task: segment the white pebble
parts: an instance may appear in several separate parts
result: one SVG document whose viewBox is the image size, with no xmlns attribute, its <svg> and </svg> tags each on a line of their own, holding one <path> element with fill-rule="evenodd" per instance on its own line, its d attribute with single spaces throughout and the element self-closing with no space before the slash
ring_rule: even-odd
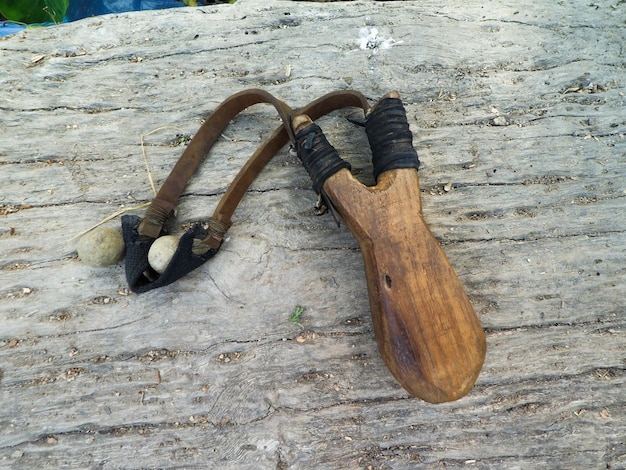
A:
<svg viewBox="0 0 626 470">
<path fill-rule="evenodd" d="M 151 246 L 148 255 L 148 261 L 151 267 L 158 273 L 163 273 L 169 264 L 179 244 L 179 237 L 172 235 L 166 235 L 155 240 Z"/>
</svg>

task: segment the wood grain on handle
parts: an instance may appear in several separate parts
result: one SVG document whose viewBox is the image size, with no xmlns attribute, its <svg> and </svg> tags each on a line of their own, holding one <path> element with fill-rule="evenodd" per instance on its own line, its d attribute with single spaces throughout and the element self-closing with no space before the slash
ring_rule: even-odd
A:
<svg viewBox="0 0 626 470">
<path fill-rule="evenodd" d="M 461 283 L 439 244 L 432 234 L 422 216 L 418 172 L 414 168 L 389 170 L 379 176 L 377 185 L 373 187 L 364 186 L 346 169 L 340 170 L 325 181 L 323 188 L 343 221 L 359 243 L 364 261 L 375 334 L 379 350 L 386 364 L 394 376 L 409 393 L 431 403 L 437 403 L 455 400 L 469 393 L 480 372 L 486 352 L 486 342 L 484 332 Z"/>
</svg>

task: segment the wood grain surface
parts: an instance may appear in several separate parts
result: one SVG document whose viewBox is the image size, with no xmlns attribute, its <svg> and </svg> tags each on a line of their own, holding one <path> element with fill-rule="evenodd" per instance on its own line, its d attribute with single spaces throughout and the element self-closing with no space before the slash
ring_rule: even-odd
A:
<svg viewBox="0 0 626 470">
<path fill-rule="evenodd" d="M 572 2 L 301 2 L 240 0 L 234 5 L 111 15 L 48 28 L 34 28 L 0 41 L 0 468 L 230 468 L 279 469 L 548 468 L 626 468 L 625 178 L 626 150 L 625 78 L 626 4 L 622 1 Z M 128 292 L 122 265 L 96 270 L 79 262 L 71 237 L 116 211 L 148 201 L 153 195 L 142 160 L 141 135 L 156 186 L 162 182 L 203 119 L 226 97 L 248 87 L 263 87 L 296 108 L 335 89 L 357 89 L 373 101 L 393 89 L 403 98 L 422 165 L 419 172 L 424 216 L 463 283 L 487 335 L 487 359 L 474 389 L 460 401 L 435 406 L 410 397 L 393 379 L 376 350 L 360 251 L 347 229 L 312 211 L 316 198 L 305 170 L 285 148 L 267 167 L 241 203 L 222 251 L 209 263 L 172 286 L 138 296 Z M 173 228 L 208 217 L 231 179 L 260 142 L 279 124 L 271 108 L 259 105 L 234 120 L 182 197 Z M 373 182 L 365 132 L 347 122 L 345 110 L 318 122 L 361 181 Z M 305 307 L 298 323 L 289 319 L 297 306 Z"/>
</svg>

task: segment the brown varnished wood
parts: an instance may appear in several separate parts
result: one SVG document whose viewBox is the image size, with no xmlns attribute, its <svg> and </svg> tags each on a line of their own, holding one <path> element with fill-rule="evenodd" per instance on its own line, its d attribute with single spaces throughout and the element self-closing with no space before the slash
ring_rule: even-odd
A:
<svg viewBox="0 0 626 470">
<path fill-rule="evenodd" d="M 338 214 L 360 245 L 364 261 L 374 329 L 379 350 L 388 368 L 404 388 L 413 395 L 432 403 L 456 400 L 469 392 L 480 373 L 486 352 L 486 339 L 480 323 L 460 281 L 441 247 L 430 231 L 422 215 L 418 173 L 415 169 L 394 169 L 380 175 L 376 187 L 366 187 L 345 168 L 326 180 L 324 190 L 332 202 Z"/>
</svg>

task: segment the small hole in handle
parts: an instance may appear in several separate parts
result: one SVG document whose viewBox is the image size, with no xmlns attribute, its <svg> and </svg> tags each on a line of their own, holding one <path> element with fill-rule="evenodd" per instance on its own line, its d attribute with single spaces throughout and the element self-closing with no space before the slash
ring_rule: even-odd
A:
<svg viewBox="0 0 626 470">
<path fill-rule="evenodd" d="M 392 281 L 391 277 L 387 274 L 385 276 L 385 282 L 388 288 L 391 288 L 392 286 Z"/>
</svg>

